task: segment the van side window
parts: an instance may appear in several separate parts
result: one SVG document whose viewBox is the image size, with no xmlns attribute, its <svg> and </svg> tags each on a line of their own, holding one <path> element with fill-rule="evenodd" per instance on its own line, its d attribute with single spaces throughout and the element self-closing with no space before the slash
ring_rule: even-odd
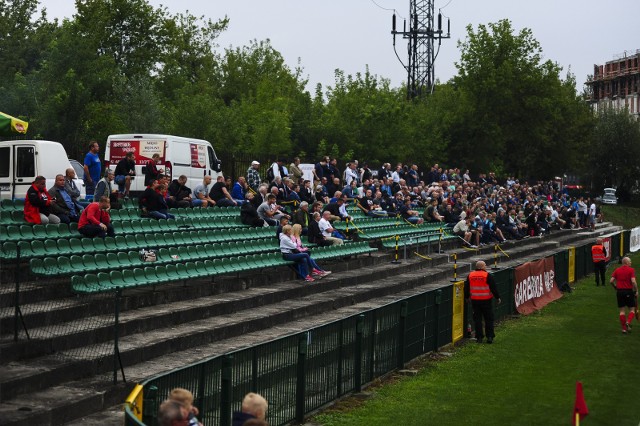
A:
<svg viewBox="0 0 640 426">
<path fill-rule="evenodd" d="M 221 172 L 220 164 L 220 160 L 218 160 L 212 147 L 208 146 L 207 148 L 210 165 L 209 167 L 213 170 L 217 172 Z"/>
<path fill-rule="evenodd" d="M 5 178 L 10 176 L 9 172 L 10 166 L 10 151 L 11 147 L 2 147 L 0 150 L 0 176 Z"/>
<path fill-rule="evenodd" d="M 16 177 L 35 177 L 35 154 L 34 147 L 17 147 L 16 158 Z"/>
</svg>

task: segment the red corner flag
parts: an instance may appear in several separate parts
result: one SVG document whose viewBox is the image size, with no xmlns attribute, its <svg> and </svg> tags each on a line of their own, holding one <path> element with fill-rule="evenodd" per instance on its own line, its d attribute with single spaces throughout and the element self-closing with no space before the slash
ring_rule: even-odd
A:
<svg viewBox="0 0 640 426">
<path fill-rule="evenodd" d="M 574 406 L 573 415 L 572 421 L 573 425 L 579 425 L 581 419 L 588 415 L 588 409 L 584 398 L 582 384 L 579 380 L 576 384 L 576 397 Z"/>
</svg>

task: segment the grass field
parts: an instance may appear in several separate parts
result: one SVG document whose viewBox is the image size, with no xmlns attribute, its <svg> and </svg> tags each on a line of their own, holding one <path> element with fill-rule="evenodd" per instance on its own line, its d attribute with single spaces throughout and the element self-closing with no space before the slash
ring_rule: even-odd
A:
<svg viewBox="0 0 640 426">
<path fill-rule="evenodd" d="M 591 426 L 595 425 L 638 426 L 640 422 L 640 322 L 634 321 L 634 331 L 628 335 L 621 334 L 614 290 L 610 287 L 596 287 L 592 276 L 577 283 L 574 292 L 549 305 L 542 311 L 529 316 L 506 321 L 498 326 L 494 345 L 469 343 L 452 350 L 454 355 L 437 361 L 423 361 L 420 373 L 415 376 L 390 379 L 388 383 L 374 388 L 372 398 L 363 402 L 351 397 L 318 416 L 313 420 L 325 426 L 344 425 L 399 425 L 570 425 L 574 401 L 576 380 L 582 382 L 589 413 L 581 425 Z M 632 257 L 637 271 L 640 264 L 640 254 Z M 618 264 L 612 264 L 607 271 L 609 275 Z"/>
<path fill-rule="evenodd" d="M 637 226 L 640 226 L 640 208 L 623 205 L 602 205 L 601 208 L 604 215 L 604 220 L 614 223 L 616 225 L 622 226 L 626 229 L 630 229 Z"/>
</svg>

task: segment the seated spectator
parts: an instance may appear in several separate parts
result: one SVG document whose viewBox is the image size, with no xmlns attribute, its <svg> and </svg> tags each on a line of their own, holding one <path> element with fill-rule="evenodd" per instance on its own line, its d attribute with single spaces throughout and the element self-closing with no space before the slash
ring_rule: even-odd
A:
<svg viewBox="0 0 640 426">
<path fill-rule="evenodd" d="M 196 204 L 200 199 L 200 207 L 211 207 L 215 206 L 216 202 L 209 196 L 209 192 L 208 187 L 211 184 L 212 178 L 208 175 L 203 178 L 203 183 L 198 185 L 194 188 L 193 193 L 194 206 L 198 204 Z"/>
<path fill-rule="evenodd" d="M 444 217 L 439 214 L 438 209 L 438 199 L 434 198 L 429 202 L 429 206 L 424 210 L 423 217 L 426 222 L 433 223 L 439 223 L 444 222 Z"/>
<path fill-rule="evenodd" d="M 303 184 L 300 188 L 298 195 L 301 201 L 304 201 L 308 203 L 308 204 L 312 204 L 315 200 L 314 195 L 314 191 L 312 190 L 311 183 L 309 180 L 304 180 Z"/>
<path fill-rule="evenodd" d="M 454 234 L 463 239 L 465 245 L 475 248 L 479 245 L 479 234 L 474 230 L 470 229 L 471 220 L 470 216 L 463 218 L 454 226 L 453 231 Z M 474 238 L 474 244 L 471 244 L 471 239 Z"/>
<path fill-rule="evenodd" d="M 387 212 L 382 209 L 378 203 L 377 206 L 372 198 L 372 189 L 367 189 L 364 196 L 360 199 L 356 201 L 356 206 L 364 212 L 367 216 L 372 217 L 387 217 Z M 378 191 L 379 195 L 381 193 Z"/>
<path fill-rule="evenodd" d="M 257 211 L 261 219 L 262 219 L 270 226 L 277 226 L 280 218 L 283 216 L 289 217 L 286 214 L 281 212 L 281 206 L 276 204 L 276 197 L 272 194 L 267 195 L 267 200 L 258 207 Z"/>
<path fill-rule="evenodd" d="M 224 176 L 220 175 L 217 179 L 217 181 L 212 187 L 209 193 L 209 197 L 214 200 L 216 205 L 219 207 L 224 207 L 237 206 L 238 204 L 232 197 L 227 189 Z"/>
<path fill-rule="evenodd" d="M 104 173 L 104 177 L 96 184 L 94 194 L 94 199 L 99 199 L 103 196 L 106 196 L 110 198 L 111 208 L 115 209 L 119 209 L 121 206 L 119 202 L 119 195 L 118 190 L 112 187 L 112 183 L 114 179 L 114 172 L 110 169 L 106 169 Z"/>
<path fill-rule="evenodd" d="M 297 224 L 301 226 L 301 230 L 302 235 L 307 235 L 310 220 L 309 213 L 309 207 L 308 202 L 304 201 L 300 203 L 300 208 L 292 215 L 293 225 Z"/>
<path fill-rule="evenodd" d="M 181 405 L 183 410 L 186 410 L 187 414 L 188 426 L 203 426 L 198 420 L 196 416 L 199 414 L 199 410 L 193 405 L 194 399 L 192 392 L 186 389 L 182 388 L 175 388 L 171 390 L 169 396 L 169 400 L 177 402 Z"/>
<path fill-rule="evenodd" d="M 445 210 L 443 218 L 444 222 L 448 225 L 453 226 L 459 221 L 459 215 L 454 211 L 453 206 L 451 203 L 447 203 L 445 207 Z"/>
<path fill-rule="evenodd" d="M 81 193 L 77 186 L 75 182 L 76 176 L 75 170 L 71 167 L 65 171 L 65 188 L 66 192 L 70 195 L 73 201 L 83 207 L 85 207 L 90 203 L 87 201 L 80 201 L 80 197 Z"/>
<path fill-rule="evenodd" d="M 330 203 L 325 206 L 324 211 L 330 212 L 332 221 L 337 220 L 343 221 L 352 218 L 348 214 L 346 210 L 346 196 L 339 196 L 335 202 Z"/>
<path fill-rule="evenodd" d="M 509 218 L 504 209 L 500 209 L 497 217 L 496 222 L 497 228 L 501 231 L 503 235 L 516 240 L 523 239 L 518 230 L 516 226 L 510 222 Z"/>
<path fill-rule="evenodd" d="M 232 413 L 232 426 L 242 426 L 249 420 L 257 419 L 258 420 L 264 421 L 268 407 L 267 401 L 259 394 L 251 392 L 244 397 L 241 407 L 241 411 Z"/>
<path fill-rule="evenodd" d="M 143 214 L 155 219 L 175 219 L 175 216 L 169 212 L 165 197 L 167 189 L 166 185 L 163 182 L 158 184 L 155 184 L 147 188 L 143 193 L 140 199 L 140 205 L 142 206 Z"/>
<path fill-rule="evenodd" d="M 52 213 L 52 209 L 51 205 L 53 201 L 46 189 L 46 178 L 42 176 L 37 176 L 27 191 L 24 207 L 24 217 L 27 222 L 35 224 L 59 224 L 61 221 L 59 217 Z"/>
<path fill-rule="evenodd" d="M 161 403 L 159 409 L 157 422 L 158 426 L 190 426 L 188 418 L 189 414 L 187 410 L 177 401 L 168 399 Z"/>
<path fill-rule="evenodd" d="M 264 220 L 258 215 L 257 209 L 253 201 L 256 197 L 252 192 L 248 192 L 245 197 L 246 197 L 247 201 L 241 205 L 240 217 L 242 223 L 253 227 L 261 227 L 268 226 Z"/>
<path fill-rule="evenodd" d="M 78 229 L 79 233 L 88 238 L 99 237 L 103 238 L 107 236 L 115 237 L 115 232 L 112 224 L 111 223 L 109 212 L 110 208 L 110 201 L 107 196 L 103 196 L 97 202 L 93 202 L 82 211 L 78 224 Z"/>
<path fill-rule="evenodd" d="M 246 200 L 245 193 L 247 188 L 246 179 L 241 175 L 233 186 L 231 193 L 231 196 L 238 205 L 242 205 Z"/>
<path fill-rule="evenodd" d="M 136 174 L 135 167 L 135 154 L 132 152 L 128 152 L 124 158 L 120 160 L 117 164 L 114 172 L 115 176 L 115 182 L 118 186 L 119 190 L 125 197 L 129 196 L 131 181 Z"/>
<path fill-rule="evenodd" d="M 82 208 L 79 204 L 75 202 L 67 192 L 65 188 L 65 177 L 61 174 L 56 175 L 55 184 L 49 190 L 49 194 L 52 200 L 51 207 L 54 214 L 59 217 L 60 221 L 63 223 L 68 224 L 72 222 L 78 222 Z"/>
<path fill-rule="evenodd" d="M 322 272 L 314 267 L 315 262 L 312 262 L 310 255 L 299 251 L 296 244 L 292 239 L 292 227 L 288 225 L 283 226 L 281 234 L 279 235 L 280 249 L 284 259 L 290 261 L 296 262 L 298 268 L 298 272 L 305 281 L 310 282 L 316 281 L 311 274 L 322 276 Z"/>
<path fill-rule="evenodd" d="M 298 223 L 291 226 L 292 232 L 291 237 L 292 241 L 296 244 L 297 250 L 302 253 L 306 253 L 310 255 L 309 249 L 303 245 L 301 238 L 302 227 Z M 318 266 L 314 259 L 310 256 L 310 262 L 313 268 L 312 271 L 312 276 L 317 277 L 323 277 L 327 275 L 331 274 L 331 271 L 327 271 Z"/>
<path fill-rule="evenodd" d="M 425 221 L 419 216 L 419 213 L 411 208 L 411 199 L 406 199 L 399 209 L 399 213 L 404 220 L 412 224 L 421 224 Z"/>
<path fill-rule="evenodd" d="M 193 200 L 191 196 L 192 192 L 190 188 L 186 186 L 187 178 L 185 175 L 181 175 L 178 179 L 174 179 L 168 187 L 168 196 L 167 203 L 169 207 L 184 208 L 194 206 L 201 206 L 204 202 L 201 200 Z"/>
<path fill-rule="evenodd" d="M 152 155 L 152 159 L 147 162 L 145 169 L 145 186 L 149 186 L 154 181 L 158 180 L 160 174 L 164 173 L 164 169 L 158 169 L 156 165 L 160 163 L 160 154 L 156 153 Z"/>
<path fill-rule="evenodd" d="M 344 244 L 343 239 L 336 236 L 336 230 L 332 226 L 330 220 L 331 213 L 329 211 L 325 210 L 322 215 L 322 218 L 318 222 L 319 229 L 322 233 L 324 240 L 331 243 L 331 245 L 339 245 Z"/>
<path fill-rule="evenodd" d="M 310 222 L 308 231 L 307 236 L 308 241 L 319 246 L 329 246 L 334 243 L 325 239 L 323 234 L 319 227 L 319 222 L 321 218 L 321 213 L 317 211 L 311 213 L 312 220 Z"/>
<path fill-rule="evenodd" d="M 278 227 L 277 225 L 275 235 L 278 240 L 282 232 L 283 227 L 289 225 L 289 218 L 286 216 L 282 216 L 281 218 L 280 216 Z"/>
</svg>

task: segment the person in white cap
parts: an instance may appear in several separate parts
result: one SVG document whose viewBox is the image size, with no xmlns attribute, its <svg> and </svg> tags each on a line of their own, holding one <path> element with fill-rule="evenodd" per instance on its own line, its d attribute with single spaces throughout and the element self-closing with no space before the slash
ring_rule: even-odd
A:
<svg viewBox="0 0 640 426">
<path fill-rule="evenodd" d="M 260 163 L 257 161 L 252 161 L 251 165 L 248 169 L 246 175 L 247 179 L 247 183 L 250 189 L 252 189 L 256 194 L 258 191 L 258 189 L 261 183 L 261 179 L 258 170 Z"/>
</svg>

